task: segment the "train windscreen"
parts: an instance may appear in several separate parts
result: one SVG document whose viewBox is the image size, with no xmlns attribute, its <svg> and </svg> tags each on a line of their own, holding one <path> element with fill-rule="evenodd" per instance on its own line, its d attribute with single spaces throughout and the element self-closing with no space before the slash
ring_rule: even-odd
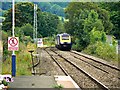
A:
<svg viewBox="0 0 120 90">
<path fill-rule="evenodd" d="M 69 40 L 69 35 L 62 35 L 62 40 Z"/>
</svg>

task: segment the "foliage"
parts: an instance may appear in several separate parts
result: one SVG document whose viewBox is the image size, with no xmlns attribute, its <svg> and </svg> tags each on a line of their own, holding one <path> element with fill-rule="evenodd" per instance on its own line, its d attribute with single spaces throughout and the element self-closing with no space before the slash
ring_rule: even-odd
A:
<svg viewBox="0 0 120 90">
<path fill-rule="evenodd" d="M 3 61 L 2 66 L 2 74 L 11 74 L 11 57 L 10 56 L 6 58 L 7 59 Z M 11 53 L 11 55 L 12 55 L 12 54 Z M 4 55 L 4 57 L 5 57 L 5 56 Z"/>
<path fill-rule="evenodd" d="M 36 49 L 37 48 L 35 43 L 28 42 L 27 46 L 27 50 L 30 51 L 31 50 L 35 51 Z"/>
<path fill-rule="evenodd" d="M 40 9 L 45 12 L 49 12 L 53 14 L 57 14 L 56 15 L 64 17 L 65 16 L 64 12 L 64 8 L 68 5 L 69 2 L 35 2 L 35 4 L 37 4 Z M 4 10 L 7 10 L 11 8 L 12 7 L 12 3 L 10 2 L 4 2 L 0 3 L 1 4 L 3 4 L 1 6 L 3 7 L 0 7 Z M 15 2 L 18 3 L 20 2 Z M 22 0 L 21 1 L 22 3 Z"/>
<path fill-rule="evenodd" d="M 2 84 L 4 84 L 4 86 L 8 86 L 9 83 L 5 80 L 4 81 L 3 79 Z"/>
<path fill-rule="evenodd" d="M 4 31 L 0 31 L 2 32 L 1 36 L 2 34 L 3 47 L 3 54 L 4 58 L 3 56 L 3 61 L 7 59 L 9 56 L 10 54 L 11 56 L 11 52 L 8 51 L 8 33 Z"/>
<path fill-rule="evenodd" d="M 19 37 L 19 42 L 22 42 L 25 35 L 24 34 L 23 30 L 19 27 L 15 27 L 15 36 L 18 37 Z"/>
<path fill-rule="evenodd" d="M 101 31 L 105 30 L 104 29 L 104 27 L 102 23 L 101 19 L 98 19 L 98 13 L 93 10 L 92 9 L 88 15 L 88 18 L 85 19 L 83 24 L 84 26 L 84 31 L 90 32 L 93 28 L 96 28 L 96 30 Z"/>
<path fill-rule="evenodd" d="M 104 43 L 106 42 L 106 36 L 105 32 L 96 30 L 95 26 L 92 31 L 90 33 L 90 43 L 93 44 L 97 42 L 98 41 L 100 41 Z"/>
<path fill-rule="evenodd" d="M 80 44 L 80 39 L 76 38 L 75 40 L 75 44 L 72 45 L 72 49 L 79 51 L 80 51 L 82 50 L 80 49 L 84 47 L 80 47 L 82 46 Z"/>
<path fill-rule="evenodd" d="M 116 46 L 112 45 L 114 46 L 110 46 L 108 43 L 104 43 L 100 41 L 99 41 L 94 44 L 90 44 L 83 52 L 87 53 L 88 54 L 94 55 L 103 59 L 109 60 L 110 62 L 110 60 L 117 61 L 118 57 L 118 55 L 116 53 Z"/>
<path fill-rule="evenodd" d="M 65 16 L 64 12 L 64 8 L 68 5 L 68 2 L 39 2 L 37 3 L 39 7 L 40 7 L 42 11 L 47 12 L 49 12 L 53 14 L 57 14 L 56 15 L 64 17 Z"/>
<path fill-rule="evenodd" d="M 24 26 L 20 27 L 16 27 L 15 30 L 15 36 L 18 36 L 20 41 L 24 41 L 24 37 L 27 36 L 31 36 L 29 37 L 33 38 L 33 27 L 29 24 L 25 24 Z"/>
<path fill-rule="evenodd" d="M 38 30 L 38 34 L 39 32 L 38 37 L 42 37 L 41 36 L 43 37 L 52 36 L 52 35 L 57 33 L 57 29 L 56 31 L 59 20 L 59 18 L 55 15 L 48 13 L 44 12 L 42 13 L 38 13 L 38 21 L 41 21 L 39 22 L 38 23 L 38 28 L 39 26 Z"/>
<path fill-rule="evenodd" d="M 77 2 L 71 2 L 68 6 L 65 11 L 66 11 L 66 15 L 68 15 L 65 17 L 69 19 L 69 21 L 65 23 L 65 27 L 68 34 L 69 32 L 74 38 L 78 38 L 76 39 L 74 39 L 73 44 L 76 44 L 72 47 L 75 48 L 73 47 L 78 48 L 80 49 L 78 50 L 81 50 L 88 46 L 90 42 L 89 37 L 90 39 L 90 33 L 92 29 L 93 31 L 93 28 L 97 28 L 95 30 L 101 31 L 105 31 L 105 33 L 106 33 L 110 32 L 112 28 L 112 24 L 111 24 L 109 19 L 110 17 L 109 18 L 109 13 L 105 10 L 102 9 L 98 7 L 96 3 L 90 3 L 92 2 L 86 3 L 79 2 L 75 3 Z M 78 39 L 80 40 L 77 40 Z"/>
<path fill-rule="evenodd" d="M 32 28 L 31 24 L 25 24 L 25 25 L 21 27 L 21 31 L 23 31 L 25 36 L 31 36 L 29 37 L 33 38 L 33 32 L 32 34 L 33 30 L 33 26 Z"/>
<path fill-rule="evenodd" d="M 110 14 L 110 19 L 113 24 L 113 29 L 108 33 L 113 35 L 117 38 L 115 39 L 120 39 L 120 1 L 118 2 L 106 2 L 98 3 L 98 5 L 104 9 L 108 10 Z"/>
<path fill-rule="evenodd" d="M 16 27 L 20 27 L 28 23 L 31 23 L 29 24 L 33 25 L 33 21 L 34 9 L 34 4 L 29 2 L 20 2 L 22 3 L 17 3 L 15 6 L 15 25 Z M 3 30 L 7 31 L 10 30 L 11 30 L 12 26 L 12 9 L 9 9 L 7 13 L 4 15 L 6 18 L 4 22 L 3 23 Z M 37 10 L 40 11 L 40 9 Z"/>
<path fill-rule="evenodd" d="M 50 37 L 47 37 L 43 38 L 43 43 L 46 47 L 46 44 L 49 48 L 50 47 L 55 45 L 55 35 L 54 35 Z"/>
<path fill-rule="evenodd" d="M 88 2 L 87 3 L 81 2 L 76 2 L 78 3 L 74 2 L 71 2 L 68 6 L 65 11 L 66 11 L 67 17 L 70 21 L 73 21 L 75 17 L 76 18 L 79 20 L 79 19 L 83 19 L 87 18 L 88 14 L 87 14 L 86 10 L 90 11 L 93 10 L 98 13 L 98 19 L 101 19 L 104 27 L 104 29 L 106 33 L 110 31 L 111 31 L 112 27 L 109 19 L 110 18 L 109 14 L 106 10 L 99 8 L 97 4 L 96 3 Z"/>
<path fill-rule="evenodd" d="M 57 33 L 62 33 L 66 32 L 64 25 L 65 24 L 61 21 L 63 20 L 59 20 L 57 27 Z M 59 18 L 63 19 L 60 17 L 59 17 Z"/>
<path fill-rule="evenodd" d="M 16 53 L 16 64 L 17 70 L 16 71 L 16 75 L 30 75 L 31 73 L 30 67 L 31 63 L 31 58 L 30 54 L 26 48 L 25 50 L 26 46 L 26 45 L 22 43 L 20 43 L 20 49 L 19 47 L 20 51 L 17 55 Z M 24 47 L 24 51 L 23 49 Z"/>
<path fill-rule="evenodd" d="M 17 64 L 17 70 L 16 75 L 31 75 L 31 66 L 32 66 L 30 53 L 27 51 L 23 51 L 18 54 L 17 55 L 17 59 L 16 62 L 17 60 L 16 66 Z"/>
<path fill-rule="evenodd" d="M 15 6 L 15 24 L 17 28 L 16 29 L 17 35 L 19 36 L 23 36 L 19 39 L 22 40 L 24 35 L 26 36 L 30 36 L 32 39 L 33 33 L 33 29 L 32 25 L 33 27 L 34 16 L 33 18 L 34 10 L 33 12 L 34 7 L 33 3 L 27 2 L 20 2 L 22 3 L 17 3 Z M 59 22 L 59 18 L 55 15 L 49 13 L 43 12 L 42 13 L 38 7 L 37 11 L 38 21 L 37 19 L 38 23 L 37 21 L 38 27 L 37 26 L 38 30 L 38 37 L 41 37 L 52 36 L 52 35 L 57 33 L 57 27 Z M 12 9 L 10 9 L 7 11 L 9 12 L 4 15 L 6 18 L 4 22 L 3 23 L 3 30 L 7 31 L 11 31 L 12 21 L 11 17 Z M 20 35 L 21 34 L 23 35 Z"/>
<path fill-rule="evenodd" d="M 94 30 L 97 28 L 93 28 L 93 29 L 90 33 L 90 44 L 82 51 L 84 52 L 91 55 L 94 55 L 101 58 L 108 60 L 117 60 L 118 55 L 116 53 L 116 46 L 117 44 L 115 38 L 114 40 L 114 36 L 113 38 L 112 42 L 113 41 L 111 46 L 110 44 L 106 42 L 106 35 L 104 31 L 102 31 Z"/>
</svg>

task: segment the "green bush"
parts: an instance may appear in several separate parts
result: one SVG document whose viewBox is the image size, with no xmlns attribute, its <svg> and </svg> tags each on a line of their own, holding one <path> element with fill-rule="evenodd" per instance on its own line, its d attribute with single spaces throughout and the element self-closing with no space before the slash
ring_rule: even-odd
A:
<svg viewBox="0 0 120 90">
<path fill-rule="evenodd" d="M 9 83 L 5 80 L 4 81 L 3 79 L 2 84 L 4 84 L 4 86 L 8 86 Z"/>
<path fill-rule="evenodd" d="M 87 43 L 83 41 L 82 40 L 81 42 L 79 38 L 76 38 L 72 46 L 72 49 L 78 51 L 80 51 L 84 49 L 87 45 Z M 84 42 L 84 46 L 82 45 Z"/>
<path fill-rule="evenodd" d="M 99 41 L 100 42 L 95 43 L 94 45 L 90 45 L 84 50 L 82 51 L 85 53 L 89 54 L 94 55 L 103 59 L 108 60 L 115 60 L 113 61 L 118 60 L 118 55 L 116 53 L 116 46 L 114 45 L 109 45 L 108 43 L 104 43 Z"/>
<path fill-rule="evenodd" d="M 43 38 L 43 44 L 49 46 L 47 47 L 51 46 L 55 46 L 55 35 L 54 35 L 50 37 Z"/>
</svg>

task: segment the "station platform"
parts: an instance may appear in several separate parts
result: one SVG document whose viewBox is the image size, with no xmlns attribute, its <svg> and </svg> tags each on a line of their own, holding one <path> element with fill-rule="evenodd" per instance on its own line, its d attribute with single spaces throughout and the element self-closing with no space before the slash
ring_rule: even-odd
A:
<svg viewBox="0 0 120 90">
<path fill-rule="evenodd" d="M 56 80 L 55 82 L 54 77 L 50 76 L 17 76 L 19 77 L 14 77 L 14 82 L 10 83 L 9 88 L 53 88 L 53 86 L 57 85 Z"/>
<path fill-rule="evenodd" d="M 30 88 L 28 89 L 33 88 L 50 88 L 48 89 L 52 88 L 56 88 L 54 87 L 57 86 L 61 85 L 63 89 L 64 88 L 70 88 L 76 90 L 81 90 L 79 87 L 70 76 L 16 76 L 18 77 L 14 77 L 14 82 L 10 83 L 9 87 L 8 85 L 9 89 L 13 88 L 11 89 L 19 88 L 17 89 L 22 88 Z"/>
</svg>

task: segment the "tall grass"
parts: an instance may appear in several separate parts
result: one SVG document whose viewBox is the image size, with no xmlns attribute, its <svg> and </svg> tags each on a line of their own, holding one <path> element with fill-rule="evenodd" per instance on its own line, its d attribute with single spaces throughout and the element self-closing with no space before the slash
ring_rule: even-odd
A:
<svg viewBox="0 0 120 90">
<path fill-rule="evenodd" d="M 28 44 L 27 46 L 25 45 L 25 44 L 21 43 L 19 45 L 19 51 L 16 51 L 16 74 L 17 76 L 22 75 L 31 75 L 31 68 L 32 64 L 31 57 L 30 53 L 28 52 L 30 49 L 34 49 L 35 51 L 36 45 L 35 44 L 29 43 Z M 11 57 L 9 57 L 3 62 L 2 67 L 2 74 L 11 74 Z M 30 48 L 26 47 L 29 46 L 29 47 Z"/>
<path fill-rule="evenodd" d="M 108 61 L 118 61 L 118 54 L 116 52 L 116 47 L 117 46 L 113 45 L 112 46 L 107 43 L 98 42 L 92 45 L 90 45 L 84 50 L 82 51 L 85 53 L 99 57 Z"/>
<path fill-rule="evenodd" d="M 54 39 L 55 36 L 51 37 L 49 37 L 43 38 L 43 42 L 44 46 L 46 46 L 50 47 L 55 46 L 55 37 Z"/>
</svg>

